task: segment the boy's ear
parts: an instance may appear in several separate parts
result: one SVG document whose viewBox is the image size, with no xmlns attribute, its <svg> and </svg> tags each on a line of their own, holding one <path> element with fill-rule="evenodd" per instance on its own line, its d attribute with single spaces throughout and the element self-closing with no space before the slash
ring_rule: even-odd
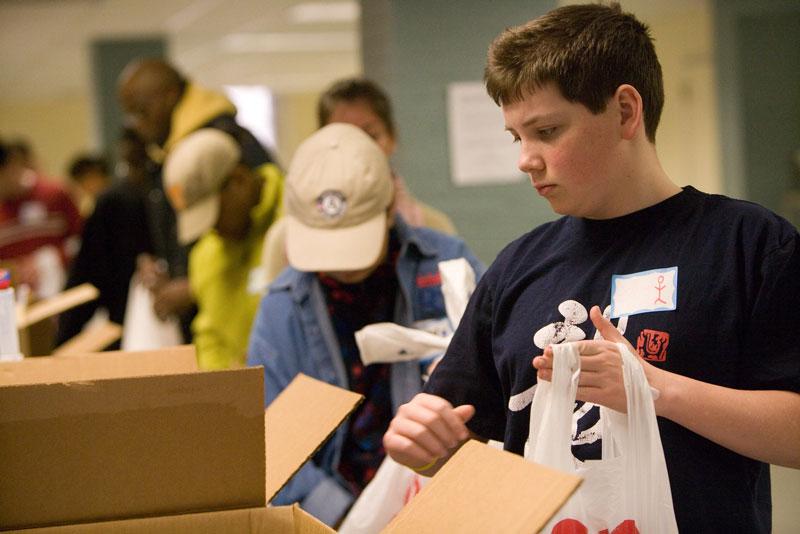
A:
<svg viewBox="0 0 800 534">
<path fill-rule="evenodd" d="M 632 86 L 628 84 L 623 84 L 618 87 L 615 93 L 614 98 L 620 113 L 620 125 L 623 138 L 629 140 L 634 137 L 638 129 L 643 126 L 643 107 L 642 98 L 639 92 Z"/>
</svg>

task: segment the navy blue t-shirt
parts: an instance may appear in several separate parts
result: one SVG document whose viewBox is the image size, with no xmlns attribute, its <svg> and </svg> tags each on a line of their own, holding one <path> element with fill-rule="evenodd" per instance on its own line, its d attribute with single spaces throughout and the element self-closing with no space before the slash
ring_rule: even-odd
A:
<svg viewBox="0 0 800 534">
<path fill-rule="evenodd" d="M 446 398 L 454 405 L 474 404 L 477 412 L 468 425 L 473 432 L 485 438 L 503 441 L 506 449 L 522 455 L 528 435 L 529 410 L 537 374 L 530 361 L 548 344 L 594 338 L 595 332 L 587 311 L 598 304 L 642 356 L 661 369 L 735 389 L 800 391 L 800 312 L 800 236 L 788 222 L 756 204 L 702 193 L 688 186 L 682 192 L 652 207 L 612 220 L 598 220 L 564 217 L 539 227 L 511 243 L 499 255 L 477 287 L 447 353 L 424 390 Z M 677 521 L 681 532 L 769 532 L 771 528 L 771 500 L 768 465 L 737 454 L 661 417 L 659 426 L 669 474 Z M 578 402 L 574 424 L 573 454 L 580 459 L 599 458 L 600 446 L 596 406 Z"/>
</svg>

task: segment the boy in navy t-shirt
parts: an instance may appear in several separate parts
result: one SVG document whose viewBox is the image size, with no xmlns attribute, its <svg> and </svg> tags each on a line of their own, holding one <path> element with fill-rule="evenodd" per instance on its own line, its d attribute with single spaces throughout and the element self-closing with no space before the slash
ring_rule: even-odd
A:
<svg viewBox="0 0 800 534">
<path fill-rule="evenodd" d="M 620 356 L 614 341 L 626 342 L 640 355 L 649 383 L 661 393 L 655 402 L 679 528 L 683 532 L 770 532 L 771 526 L 769 463 L 800 467 L 800 354 L 796 338 L 800 329 L 800 236 L 789 223 L 758 205 L 676 186 L 662 169 L 655 150 L 655 135 L 663 103 L 662 73 L 647 27 L 614 5 L 566 5 L 524 25 L 504 31 L 491 45 L 485 78 L 488 92 L 502 108 L 506 127 L 520 146 L 519 168 L 528 174 L 534 187 L 562 217 L 525 234 L 504 249 L 478 285 L 448 351 L 422 393 L 400 408 L 383 440 L 394 460 L 432 475 L 467 437 L 502 440 L 507 450 L 522 454 L 528 434 L 529 408 L 537 379 L 550 380 L 554 343 L 578 341 L 582 368 L 574 416 L 573 455 L 582 460 L 600 457 L 599 404 L 625 412 Z"/>
</svg>

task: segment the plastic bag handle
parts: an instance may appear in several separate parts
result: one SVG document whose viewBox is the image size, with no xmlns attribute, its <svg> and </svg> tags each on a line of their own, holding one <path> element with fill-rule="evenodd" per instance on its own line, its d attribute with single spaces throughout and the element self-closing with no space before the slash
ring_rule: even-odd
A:
<svg viewBox="0 0 800 534">
<path fill-rule="evenodd" d="M 573 472 L 575 467 L 570 450 L 572 417 L 580 372 L 580 357 L 576 346 L 572 343 L 554 346 L 553 372 L 551 382 L 544 381 L 538 382 L 532 403 L 530 414 L 529 447 L 526 457 L 537 463 L 541 463 L 557 469 Z"/>
</svg>

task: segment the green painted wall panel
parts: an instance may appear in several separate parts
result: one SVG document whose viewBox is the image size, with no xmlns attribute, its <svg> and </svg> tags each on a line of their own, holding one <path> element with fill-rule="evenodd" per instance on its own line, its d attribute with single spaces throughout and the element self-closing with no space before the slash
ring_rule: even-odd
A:
<svg viewBox="0 0 800 534">
<path fill-rule="evenodd" d="M 392 97 L 398 125 L 399 147 L 393 163 L 417 197 L 444 211 L 453 219 L 461 235 L 482 260 L 489 263 L 508 242 L 534 227 L 555 217 L 546 202 L 540 199 L 526 181 L 508 185 L 456 187 L 450 180 L 446 98 L 448 82 L 482 80 L 487 49 L 493 38 L 507 27 L 521 24 L 555 7 L 555 1 L 537 1 L 523 2 L 508 0 L 486 1 L 468 0 L 453 2 L 443 1 L 405 0 L 397 2 L 368 0 L 362 3 L 362 47 L 365 75 L 381 82 Z"/>
</svg>

